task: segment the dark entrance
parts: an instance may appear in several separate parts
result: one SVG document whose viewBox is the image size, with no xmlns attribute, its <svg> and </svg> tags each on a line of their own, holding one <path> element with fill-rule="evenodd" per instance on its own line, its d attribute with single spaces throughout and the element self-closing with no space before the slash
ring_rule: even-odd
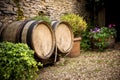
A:
<svg viewBox="0 0 120 80">
<path fill-rule="evenodd" d="M 106 15 L 105 19 L 105 23 L 107 27 L 109 24 L 114 24 L 117 26 L 115 27 L 117 31 L 117 35 L 116 42 L 120 42 L 120 10 L 119 12 L 120 8 L 119 0 L 106 0 L 105 5 L 105 17 Z"/>
</svg>

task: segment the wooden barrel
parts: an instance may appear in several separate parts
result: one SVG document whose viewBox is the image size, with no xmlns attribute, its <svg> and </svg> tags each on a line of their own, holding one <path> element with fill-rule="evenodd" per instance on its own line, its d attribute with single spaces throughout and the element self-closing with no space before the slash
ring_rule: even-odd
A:
<svg viewBox="0 0 120 80">
<path fill-rule="evenodd" d="M 69 53 L 71 51 L 73 44 L 73 33 L 71 29 L 71 26 L 66 22 L 60 21 L 62 22 L 58 21 L 52 21 L 51 25 L 53 30 L 55 34 L 56 41 L 56 45 L 58 49 L 59 52 L 64 53 Z"/>
<path fill-rule="evenodd" d="M 47 22 L 43 21 L 29 20 L 25 20 L 27 21 L 17 21 L 12 23 L 7 26 L 2 34 L 2 39 L 3 41 L 18 42 L 27 43 L 30 48 L 34 50 L 37 56 L 41 59 L 45 59 L 49 58 L 52 54 L 54 50 L 55 44 L 55 37 L 53 31 L 51 27 Z"/>
<path fill-rule="evenodd" d="M 17 40 L 16 41 L 17 31 L 18 30 L 20 23 L 21 25 L 21 21 L 17 21 L 15 22 L 14 22 L 8 25 L 5 25 L 1 35 L 2 37 L 2 41 L 16 42 Z"/>
<path fill-rule="evenodd" d="M 2 37 L 1 36 L 3 30 L 3 26 L 1 22 L 0 25 L 0 42 Z"/>
</svg>

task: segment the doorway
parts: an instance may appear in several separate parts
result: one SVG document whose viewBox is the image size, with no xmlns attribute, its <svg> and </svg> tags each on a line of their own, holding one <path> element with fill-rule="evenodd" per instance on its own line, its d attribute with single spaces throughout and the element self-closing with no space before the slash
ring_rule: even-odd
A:
<svg viewBox="0 0 120 80">
<path fill-rule="evenodd" d="M 119 9 L 120 11 L 119 7 L 120 9 L 120 5 L 118 1 L 119 0 L 106 0 L 105 5 L 105 25 L 108 26 L 110 24 L 115 24 L 116 25 L 115 28 L 117 31 L 117 33 L 116 42 L 120 42 L 120 13 Z"/>
</svg>

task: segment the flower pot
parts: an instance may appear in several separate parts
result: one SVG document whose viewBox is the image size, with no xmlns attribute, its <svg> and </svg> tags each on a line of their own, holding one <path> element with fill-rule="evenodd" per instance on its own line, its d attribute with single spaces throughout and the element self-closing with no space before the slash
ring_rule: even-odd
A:
<svg viewBox="0 0 120 80">
<path fill-rule="evenodd" d="M 74 41 L 73 46 L 69 54 L 67 55 L 70 57 L 78 57 L 80 54 L 80 45 L 81 37 L 76 37 L 78 38 L 74 38 Z"/>
<path fill-rule="evenodd" d="M 112 36 L 110 36 L 107 40 L 106 38 L 107 48 L 113 48 L 115 44 L 115 38 Z"/>
<path fill-rule="evenodd" d="M 102 42 L 101 40 L 97 39 L 99 40 L 91 40 L 92 48 L 94 50 L 98 50 L 96 51 L 101 50 L 102 50 L 102 51 L 109 48 L 113 48 L 115 44 L 115 38 L 113 36 L 109 36 L 109 37 L 104 40 L 106 41 L 103 41 L 104 43 L 103 45 Z M 99 41 L 101 45 L 102 43 L 102 45 L 100 46 L 96 46 L 96 43 L 99 43 Z"/>
</svg>

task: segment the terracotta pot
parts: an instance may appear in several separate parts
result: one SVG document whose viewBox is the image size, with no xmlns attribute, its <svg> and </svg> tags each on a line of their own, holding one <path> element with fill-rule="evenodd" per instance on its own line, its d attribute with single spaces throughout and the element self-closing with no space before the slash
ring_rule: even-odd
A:
<svg viewBox="0 0 120 80">
<path fill-rule="evenodd" d="M 70 57 L 78 57 L 80 54 L 80 47 L 81 37 L 76 37 L 78 38 L 74 38 L 74 41 L 73 46 L 69 54 L 67 55 Z"/>
<path fill-rule="evenodd" d="M 105 45 L 106 45 L 103 49 L 113 48 L 115 44 L 115 38 L 112 36 L 111 36 L 105 39 Z M 91 39 L 92 49 L 95 50 L 99 50 L 100 48 L 94 44 L 96 43 L 94 42 L 102 42 L 100 41 L 101 40 L 97 41 Z"/>
<path fill-rule="evenodd" d="M 106 38 L 107 48 L 113 48 L 115 44 L 115 38 L 112 36 L 110 36 L 107 40 Z"/>
</svg>

